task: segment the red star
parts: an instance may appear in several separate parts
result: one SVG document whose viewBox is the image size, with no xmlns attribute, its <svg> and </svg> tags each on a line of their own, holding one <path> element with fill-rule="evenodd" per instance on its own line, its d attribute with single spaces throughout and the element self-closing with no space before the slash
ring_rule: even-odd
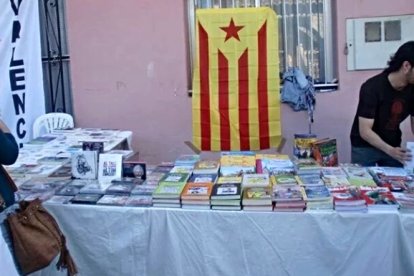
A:
<svg viewBox="0 0 414 276">
<path fill-rule="evenodd" d="M 226 36 L 225 41 L 233 37 L 239 41 L 240 41 L 238 34 L 238 30 L 239 32 L 245 26 L 236 26 L 234 23 L 233 19 L 232 17 L 230 23 L 228 27 L 221 27 L 219 28 L 226 32 Z"/>
</svg>

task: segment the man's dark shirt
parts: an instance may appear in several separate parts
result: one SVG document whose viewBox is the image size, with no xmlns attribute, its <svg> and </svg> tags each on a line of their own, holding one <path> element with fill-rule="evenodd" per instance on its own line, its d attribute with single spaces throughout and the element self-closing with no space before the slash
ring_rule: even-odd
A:
<svg viewBox="0 0 414 276">
<path fill-rule="evenodd" d="M 384 73 L 380 73 L 366 81 L 361 87 L 357 112 L 355 116 L 351 132 L 351 145 L 355 147 L 373 147 L 361 137 L 359 131 L 359 124 L 358 117 L 370 119 L 374 119 L 373 131 L 378 134 L 381 139 L 386 143 L 394 147 L 399 147 L 401 143 L 401 138 L 402 134 L 400 128 L 400 123 L 410 115 L 414 116 L 414 85 L 407 86 L 404 90 L 398 91 L 394 89 L 388 79 L 388 74 Z"/>
<path fill-rule="evenodd" d="M 0 165 L 9 165 L 13 164 L 16 160 L 18 156 L 19 149 L 15 139 L 12 134 L 8 133 L 4 133 L 4 132 L 0 130 Z M 11 206 L 14 202 L 14 195 L 13 191 L 7 182 L 5 175 L 0 170 L 0 193 L 5 201 L 7 206 Z"/>
</svg>

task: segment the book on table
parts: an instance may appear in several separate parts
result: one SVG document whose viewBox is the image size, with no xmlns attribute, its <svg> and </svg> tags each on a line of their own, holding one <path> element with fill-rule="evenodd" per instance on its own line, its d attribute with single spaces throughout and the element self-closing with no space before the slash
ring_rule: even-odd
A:
<svg viewBox="0 0 414 276">
<path fill-rule="evenodd" d="M 104 153 L 99 155 L 98 177 L 99 182 L 110 182 L 115 179 L 121 179 L 122 177 L 122 155 L 120 154 L 108 154 Z"/>
<path fill-rule="evenodd" d="M 337 140 L 333 138 L 326 138 L 322 139 L 319 139 L 315 142 L 312 145 L 313 156 L 318 163 L 322 166 L 338 166 L 338 157 L 337 144 Z"/>
<path fill-rule="evenodd" d="M 216 183 L 213 187 L 213 189 L 211 195 L 211 199 L 236 199 L 240 200 L 241 196 L 241 184 L 235 183 L 228 183 L 222 184 Z"/>
<path fill-rule="evenodd" d="M 98 159 L 98 155 L 97 151 L 80 151 L 72 153 L 72 169 L 71 171 L 74 178 L 85 179 L 97 179 Z"/>
<path fill-rule="evenodd" d="M 211 183 L 203 183 L 199 182 L 201 183 L 187 183 L 184 188 L 181 195 L 181 199 L 184 200 L 209 200 L 211 195 L 213 184 Z"/>
<path fill-rule="evenodd" d="M 272 205 L 272 191 L 270 187 L 257 187 L 253 188 L 249 187 L 251 188 L 245 188 L 243 192 L 242 204 L 245 205 Z"/>
</svg>

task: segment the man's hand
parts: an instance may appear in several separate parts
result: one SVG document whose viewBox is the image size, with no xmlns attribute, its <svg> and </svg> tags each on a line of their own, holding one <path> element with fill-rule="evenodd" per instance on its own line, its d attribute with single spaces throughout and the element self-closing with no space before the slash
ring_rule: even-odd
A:
<svg viewBox="0 0 414 276">
<path fill-rule="evenodd" d="M 406 161 L 410 161 L 412 157 L 411 151 L 409 149 L 405 149 L 400 147 L 392 147 L 387 154 L 391 156 L 393 158 L 397 160 L 403 164 L 405 164 Z"/>
</svg>

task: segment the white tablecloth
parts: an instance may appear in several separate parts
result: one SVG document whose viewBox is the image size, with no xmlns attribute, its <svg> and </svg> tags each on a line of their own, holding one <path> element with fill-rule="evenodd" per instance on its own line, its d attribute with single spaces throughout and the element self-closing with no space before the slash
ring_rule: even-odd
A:
<svg viewBox="0 0 414 276">
<path fill-rule="evenodd" d="M 333 213 L 268 213 L 178 210 L 170 209 L 111 207 L 70 205 L 45 205 L 58 220 L 67 237 L 70 250 L 78 266 L 80 275 L 209 275 L 316 275 L 414 275 L 414 215 L 395 213 L 343 214 Z M 56 275 L 55 266 L 43 270 L 39 275 Z"/>
</svg>

